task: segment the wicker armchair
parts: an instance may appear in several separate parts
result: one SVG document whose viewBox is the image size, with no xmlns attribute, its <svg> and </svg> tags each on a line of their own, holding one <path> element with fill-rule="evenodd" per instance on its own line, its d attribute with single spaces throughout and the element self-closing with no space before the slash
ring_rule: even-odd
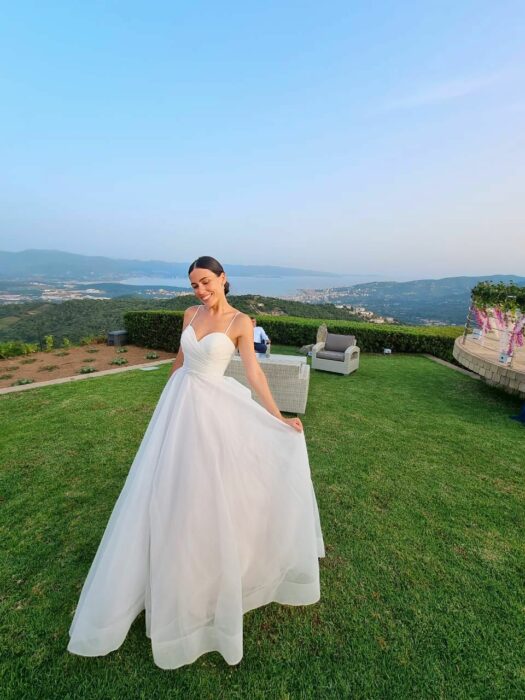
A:
<svg viewBox="0 0 525 700">
<path fill-rule="evenodd" d="M 360 350 L 357 346 L 355 337 L 346 335 L 327 333 L 325 342 L 319 342 L 314 345 L 312 349 L 312 368 L 347 375 L 357 370 L 359 366 Z"/>
<path fill-rule="evenodd" d="M 310 368 L 306 361 L 306 356 L 273 355 L 259 360 L 259 364 L 267 379 L 270 390 L 280 410 L 285 412 L 300 413 L 305 413 L 308 395 Z M 232 359 L 225 372 L 226 376 L 232 377 L 251 390 L 240 355 L 233 355 Z M 252 397 L 259 402 L 257 395 L 252 391 Z"/>
</svg>

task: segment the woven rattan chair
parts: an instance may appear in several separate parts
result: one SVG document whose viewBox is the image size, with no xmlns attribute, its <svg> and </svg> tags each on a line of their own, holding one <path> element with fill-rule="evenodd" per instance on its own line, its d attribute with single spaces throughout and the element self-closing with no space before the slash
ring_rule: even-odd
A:
<svg viewBox="0 0 525 700">
<path fill-rule="evenodd" d="M 346 335 L 327 333 L 325 342 L 320 342 L 315 344 L 312 349 L 312 368 L 347 375 L 357 370 L 359 366 L 360 350 L 357 346 L 355 337 Z"/>
<path fill-rule="evenodd" d="M 285 412 L 300 413 L 305 413 L 308 395 L 310 368 L 306 361 L 306 357 L 299 356 L 279 355 L 274 354 L 269 357 L 263 357 L 259 359 L 259 364 L 267 379 L 272 394 L 280 410 Z M 224 375 L 232 377 L 251 390 L 240 355 L 234 355 Z M 256 394 L 252 392 L 253 398 L 260 403 Z"/>
</svg>

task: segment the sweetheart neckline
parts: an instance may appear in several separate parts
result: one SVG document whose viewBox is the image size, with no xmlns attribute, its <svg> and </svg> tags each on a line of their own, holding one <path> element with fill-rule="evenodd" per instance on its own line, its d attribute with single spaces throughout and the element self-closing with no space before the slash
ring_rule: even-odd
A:
<svg viewBox="0 0 525 700">
<path fill-rule="evenodd" d="M 236 349 L 235 343 L 234 342 L 226 332 L 218 331 L 211 332 L 203 336 L 199 339 L 196 335 L 195 331 L 192 325 L 190 323 L 184 330 L 188 329 L 186 328 L 190 328 L 193 330 L 193 334 L 195 339 L 197 343 L 199 343 L 204 340 L 208 336 L 216 334 L 223 335 L 227 338 L 235 349 Z"/>
</svg>

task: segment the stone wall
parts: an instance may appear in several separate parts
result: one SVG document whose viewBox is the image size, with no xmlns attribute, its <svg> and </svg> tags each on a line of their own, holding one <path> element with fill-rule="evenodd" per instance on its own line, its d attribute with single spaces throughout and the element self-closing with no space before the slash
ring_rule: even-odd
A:
<svg viewBox="0 0 525 700">
<path fill-rule="evenodd" d="M 458 337 L 455 342 L 453 352 L 453 356 L 460 364 L 484 378 L 487 383 L 501 388 L 509 393 L 518 395 L 522 398 L 525 398 L 525 373 L 499 363 L 496 357 L 492 359 L 473 352 L 472 346 L 475 341 L 469 341 L 468 336 L 465 344 L 462 343 L 462 338 Z"/>
</svg>

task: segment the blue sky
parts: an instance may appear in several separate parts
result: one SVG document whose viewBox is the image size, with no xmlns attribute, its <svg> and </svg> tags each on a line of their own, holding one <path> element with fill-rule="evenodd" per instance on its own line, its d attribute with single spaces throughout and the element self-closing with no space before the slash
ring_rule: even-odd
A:
<svg viewBox="0 0 525 700">
<path fill-rule="evenodd" d="M 525 2 L 512 2 L 312 2 L 21 2 L 4 5 L 0 27 L 0 161 L 0 249 L 49 248 L 117 257 L 184 261 L 208 253 L 227 263 L 290 265 L 338 272 L 380 274 L 389 280 L 462 274 L 525 273 Z"/>
</svg>

